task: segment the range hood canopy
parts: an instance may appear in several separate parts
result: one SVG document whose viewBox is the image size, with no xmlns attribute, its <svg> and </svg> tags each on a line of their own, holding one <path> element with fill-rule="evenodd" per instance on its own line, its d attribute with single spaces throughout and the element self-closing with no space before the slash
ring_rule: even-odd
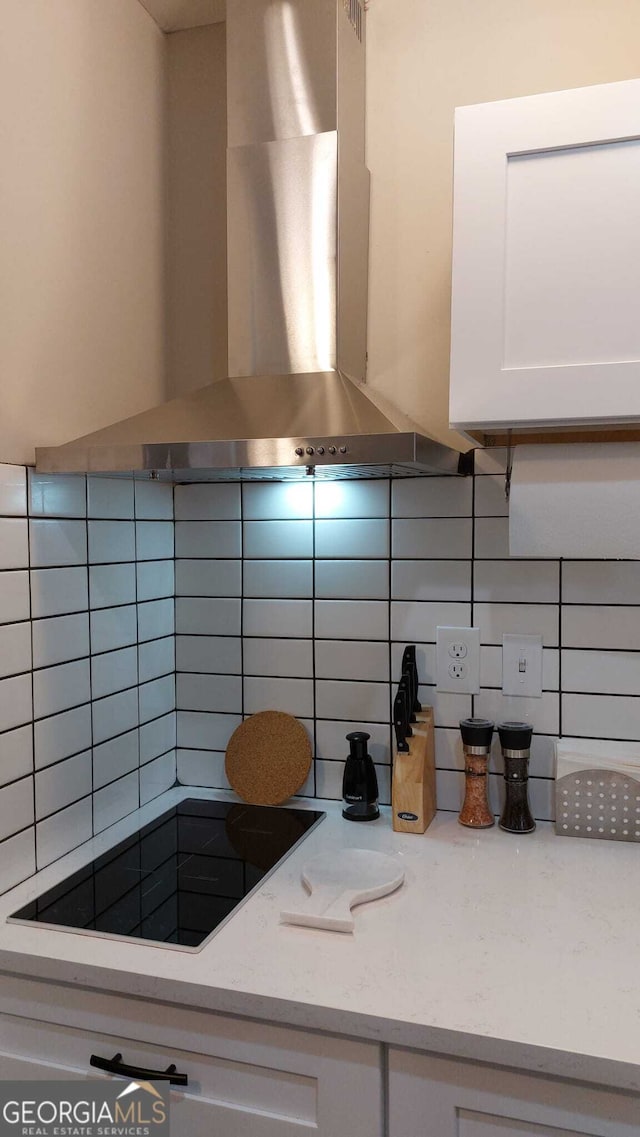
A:
<svg viewBox="0 0 640 1137">
<path fill-rule="evenodd" d="M 409 476 L 466 472 L 463 455 L 423 435 L 414 423 L 390 407 L 365 384 L 366 362 L 369 174 L 364 163 L 365 55 L 365 14 L 361 0 L 227 0 L 228 149 L 227 154 L 228 314 L 229 374 L 194 392 L 62 446 L 37 449 L 37 468 L 41 471 L 152 474 L 177 480 L 278 479 L 308 476 L 349 477 Z"/>
</svg>

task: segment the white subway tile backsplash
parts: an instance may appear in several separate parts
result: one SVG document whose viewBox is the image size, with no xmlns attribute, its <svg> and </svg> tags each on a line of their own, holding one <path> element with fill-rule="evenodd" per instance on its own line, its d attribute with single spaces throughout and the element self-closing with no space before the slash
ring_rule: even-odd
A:
<svg viewBox="0 0 640 1137">
<path fill-rule="evenodd" d="M 134 521 L 114 520 L 90 520 L 88 524 L 88 547 L 90 564 L 131 562 L 136 559 L 135 525 Z"/>
<path fill-rule="evenodd" d="M 249 715 L 264 710 L 273 710 L 282 711 L 298 717 L 311 717 L 314 712 L 313 680 L 305 679 L 244 676 L 244 712 Z"/>
<path fill-rule="evenodd" d="M 640 695 L 640 651 L 627 651 L 571 650 L 562 651 L 562 682 L 564 692 L 629 695 Z"/>
<path fill-rule="evenodd" d="M 29 573 L 25 571 L 10 571 L 0 572 L 0 624 L 30 619 Z"/>
<path fill-rule="evenodd" d="M 436 647 L 435 643 L 416 643 L 416 662 L 421 682 L 428 684 L 435 684 L 437 677 L 437 666 Z M 400 680 L 402 671 L 402 660 L 405 646 L 403 642 L 391 643 L 391 680 L 396 683 Z M 416 642 L 412 639 L 411 644 Z"/>
<path fill-rule="evenodd" d="M 242 593 L 242 560 L 200 560 L 178 559 L 176 563 L 176 596 L 222 597 L 239 597 Z"/>
<path fill-rule="evenodd" d="M 229 714 L 177 711 L 177 746 L 189 749 L 216 750 L 225 751 L 230 738 L 234 731 L 240 724 L 242 720 L 240 715 Z"/>
<path fill-rule="evenodd" d="M 494 558 L 507 559 L 509 555 L 509 517 L 476 517 L 474 524 L 474 553 L 476 561 L 489 560 Z"/>
<path fill-rule="evenodd" d="M 226 789 L 230 788 L 225 772 L 225 752 L 202 750 L 193 750 L 181 748 L 176 751 L 177 763 L 177 779 L 179 784 L 212 788 Z"/>
<path fill-rule="evenodd" d="M 343 558 L 352 560 L 356 553 L 359 558 L 389 558 L 389 534 L 390 524 L 387 519 L 356 519 L 320 520 L 315 523 L 315 554 L 317 558 L 338 559 Z"/>
<path fill-rule="evenodd" d="M 175 749 L 157 758 L 140 769 L 140 802 L 141 806 L 154 799 L 174 785 L 176 781 L 176 758 Z"/>
<path fill-rule="evenodd" d="M 142 724 L 165 715 L 175 710 L 176 704 L 176 685 L 174 673 L 140 684 L 138 689 L 139 701 L 139 722 Z"/>
<path fill-rule="evenodd" d="M 509 504 L 505 491 L 505 476 L 501 474 L 495 474 L 484 477 L 476 482 L 475 491 L 474 513 L 476 517 L 491 516 L 508 516 Z"/>
<path fill-rule="evenodd" d="M 0 893 L 7 891 L 34 874 L 36 868 L 35 855 L 35 837 L 33 828 L 29 828 L 6 840 L 2 845 L 2 855 L 0 859 Z"/>
<path fill-rule="evenodd" d="M 325 639 L 341 639 L 382 640 L 389 641 L 389 605 L 381 601 L 328 601 L 320 600 L 315 602 L 315 637 Z"/>
<path fill-rule="evenodd" d="M 639 733 L 638 726 L 640 719 L 640 698 L 632 696 L 597 694 L 581 694 L 563 693 L 562 701 L 563 733 L 568 736 L 613 739 L 637 741 Z"/>
<path fill-rule="evenodd" d="M 31 640 L 31 626 L 29 622 L 0 625 L 0 679 L 8 676 L 26 672 L 31 670 L 32 661 Z"/>
<path fill-rule="evenodd" d="M 86 567 L 38 569 L 31 571 L 31 593 L 32 615 L 33 619 L 56 616 L 83 611 L 88 608 L 88 576 Z M 0 578 L 0 590 L 2 587 L 2 578 Z"/>
<path fill-rule="evenodd" d="M 175 573 L 173 560 L 159 560 L 146 563 L 140 563 L 136 564 L 137 589 L 137 600 L 141 602 L 165 598 L 173 598 L 175 593 Z"/>
<path fill-rule="evenodd" d="M 95 654 L 114 650 L 135 644 L 137 639 L 137 613 L 135 604 L 116 608 L 93 610 L 90 615 L 91 651 Z"/>
<path fill-rule="evenodd" d="M 89 599 L 91 608 L 102 608 L 135 603 L 136 599 L 136 565 L 132 563 L 93 566 L 89 567 Z"/>
<path fill-rule="evenodd" d="M 245 520 L 279 520 L 310 519 L 313 515 L 313 485 L 304 483 L 245 483 L 242 488 L 243 494 L 243 515 Z"/>
<path fill-rule="evenodd" d="M 91 694 L 94 699 L 101 698 L 136 685 L 138 680 L 137 646 L 130 646 L 119 650 L 107 651 L 106 654 L 94 655 L 91 660 Z"/>
<path fill-rule="evenodd" d="M 345 740 L 348 733 L 359 731 L 369 734 L 370 738 L 367 744 L 368 750 L 376 765 L 391 762 L 390 743 L 390 725 L 386 723 L 354 721 L 333 721 L 318 719 L 316 729 L 316 754 L 318 758 L 334 761 L 344 761 L 349 753 L 349 742 Z"/>
<path fill-rule="evenodd" d="M 133 728 L 138 725 L 138 690 L 134 688 L 93 702 L 91 709 L 93 728 L 93 740 L 96 745 Z"/>
<path fill-rule="evenodd" d="M 78 614 L 57 617 L 34 621 L 32 626 L 33 642 L 33 664 L 34 668 L 47 667 L 70 660 L 89 656 L 89 617 L 87 613 Z"/>
<path fill-rule="evenodd" d="M 33 782 L 32 777 L 27 777 L 3 787 L 0 797 L 0 841 L 33 824 L 34 818 L 34 805 Z"/>
<path fill-rule="evenodd" d="M 391 597 L 396 600 L 431 601 L 469 601 L 471 588 L 471 561 L 423 560 L 397 560 L 392 562 Z"/>
<path fill-rule="evenodd" d="M 313 678 L 313 641 L 309 639 L 277 639 L 244 637 L 242 646 L 244 675 L 250 675 L 299 678 Z"/>
<path fill-rule="evenodd" d="M 346 518 L 360 519 L 367 518 L 388 518 L 390 494 L 388 481 L 339 480 L 334 482 L 319 482 L 315 489 L 315 518 L 341 519 Z"/>
<path fill-rule="evenodd" d="M 270 600 L 248 599 L 243 602 L 243 635 L 250 636 L 303 638 L 312 636 L 313 613 L 311 600 Z M 239 633 L 239 625 L 235 630 Z"/>
<path fill-rule="evenodd" d="M 559 628 L 558 607 L 553 605 L 520 603 L 514 604 L 490 603 L 476 603 L 474 607 L 474 622 L 480 629 L 481 643 L 501 645 L 504 634 L 520 633 L 542 635 L 544 646 L 554 647 L 558 645 Z"/>
<path fill-rule="evenodd" d="M 470 517 L 472 512 L 472 479 L 466 478 L 434 477 L 435 478 L 398 479 L 392 483 L 392 517 L 399 518 Z"/>
<path fill-rule="evenodd" d="M 389 648 L 387 643 L 381 642 L 326 640 L 317 640 L 315 644 L 315 676 L 320 679 L 356 680 L 389 683 Z"/>
<path fill-rule="evenodd" d="M 29 521 L 30 558 L 32 567 L 63 567 L 69 565 L 85 565 L 87 561 L 87 530 L 85 522 L 74 520 L 56 520 L 43 518 Z"/>
<path fill-rule="evenodd" d="M 465 518 L 434 519 L 395 519 L 392 523 L 392 556 L 397 558 L 418 559 L 463 559 L 472 557 L 472 520 Z"/>
<path fill-rule="evenodd" d="M 634 650 L 640 648 L 640 607 L 622 606 L 582 606 L 562 605 L 562 643 L 564 647 Z"/>
<path fill-rule="evenodd" d="M 205 558 L 209 559 L 226 558 L 239 558 L 242 554 L 242 526 L 240 521 L 211 521 L 199 523 L 185 521 L 175 523 L 175 556 L 181 558 Z"/>
<path fill-rule="evenodd" d="M 94 793 L 93 798 L 93 824 L 95 833 L 99 833 L 139 807 L 139 779 L 137 771 L 129 774 Z"/>
<path fill-rule="evenodd" d="M 233 598 L 211 598 L 177 597 L 175 608 L 176 632 L 180 634 L 235 636 L 241 633 L 241 600 Z"/>
<path fill-rule="evenodd" d="M 36 827 L 36 858 L 38 871 L 85 842 L 92 836 L 92 802 L 90 796 L 85 798 L 38 823 Z"/>
<path fill-rule="evenodd" d="M 135 508 L 135 515 L 137 519 L 155 520 L 173 520 L 173 484 L 166 482 L 136 480 L 134 484 Z"/>
<path fill-rule="evenodd" d="M 92 695 L 91 688 L 89 659 L 81 660 L 35 671 L 33 677 L 34 719 L 40 719 L 77 706 L 90 702 Z"/>
<path fill-rule="evenodd" d="M 138 648 L 138 656 L 139 682 L 143 683 L 175 672 L 175 636 L 168 636 L 163 638 L 140 644 Z"/>
<path fill-rule="evenodd" d="M 35 777 L 35 814 L 38 821 L 68 806 L 79 799 L 91 794 L 92 790 L 92 758 L 90 750 L 38 772 Z"/>
<path fill-rule="evenodd" d="M 348 721 L 363 720 L 385 723 L 390 720 L 390 688 L 389 683 L 361 682 L 318 679 L 316 683 L 316 713 L 319 718 Z"/>
<path fill-rule="evenodd" d="M 29 564 L 29 548 L 28 525 L 27 521 L 19 518 L 0 518 L 0 571 L 12 569 L 27 569 Z M 37 556 L 38 546 L 31 552 Z"/>
<path fill-rule="evenodd" d="M 174 487 L 175 510 L 176 521 L 192 521 L 235 520 L 240 518 L 240 484 L 209 483 L 203 484 L 178 485 Z"/>
<path fill-rule="evenodd" d="M 32 716 L 32 686 L 30 674 L 26 674 L 0 680 L 0 733 L 22 725 L 31 720 Z"/>
<path fill-rule="evenodd" d="M 472 696 L 465 694 L 451 693 L 438 691 L 435 687 L 421 684 L 419 690 L 419 699 L 423 706 L 432 706 L 434 711 L 434 723 L 435 727 L 458 728 L 460 720 L 472 716 Z"/>
<path fill-rule="evenodd" d="M 138 561 L 159 561 L 174 557 L 174 533 L 172 521 L 136 521 L 136 555 Z"/>
<path fill-rule="evenodd" d="M 176 667 L 178 672 L 197 672 L 215 674 L 242 674 L 242 640 L 239 636 L 235 637 L 196 635 L 176 635 Z M 261 643 L 270 641 L 256 641 Z"/>
<path fill-rule="evenodd" d="M 245 562 L 244 568 L 243 587 L 244 596 L 250 598 L 311 598 L 313 594 L 313 564 L 312 560 L 288 561 L 255 560 Z"/>
<path fill-rule="evenodd" d="M 391 605 L 391 640 L 407 643 L 414 643 L 417 639 L 424 642 L 436 640 L 438 625 L 461 627 L 469 627 L 471 616 L 471 604 L 436 602 L 412 601 L 394 601 Z"/>
<path fill-rule="evenodd" d="M 640 603 L 640 561 L 564 561 L 562 572 L 562 600 L 563 604 L 634 605 Z"/>
<path fill-rule="evenodd" d="M 86 479 L 84 475 L 65 475 L 41 473 L 29 468 L 28 476 L 29 515 L 37 517 L 42 516 L 59 518 L 86 517 L 87 511 L 87 498 Z"/>
<path fill-rule="evenodd" d="M 340 599 L 387 600 L 389 596 L 389 564 L 382 560 L 346 560 L 319 560 L 315 562 L 315 595 L 317 599 Z"/>
<path fill-rule="evenodd" d="M 175 634 L 175 607 L 174 600 L 170 598 L 142 603 L 137 605 L 138 623 L 138 641 L 142 642 Z"/>
<path fill-rule="evenodd" d="M 25 776 L 33 771 L 33 743 L 31 726 L 27 725 L 0 734 L 0 787 Z"/>
<path fill-rule="evenodd" d="M 120 478 L 108 478 L 97 476 L 88 476 L 87 481 L 87 514 L 89 518 L 106 519 L 120 519 L 129 520 L 134 518 L 134 488 L 133 481 L 130 477 Z"/>
<path fill-rule="evenodd" d="M 479 562 L 474 569 L 474 602 L 523 603 L 538 603 L 555 604 L 559 603 L 559 563 L 554 561 L 542 562 L 531 562 L 515 560 L 508 561 L 492 560 Z"/>
<path fill-rule="evenodd" d="M 0 516 L 26 516 L 27 507 L 26 470 L 24 466 L 11 465 L 0 463 Z"/>
<path fill-rule="evenodd" d="M 559 695 L 555 692 L 543 692 L 541 699 L 518 696 L 504 696 L 500 690 L 483 690 L 474 699 L 474 713 L 481 717 L 492 719 L 496 723 L 503 721 L 523 721 L 531 723 L 537 733 L 557 735 L 559 728 Z"/>
<path fill-rule="evenodd" d="M 139 731 L 134 729 L 93 748 L 93 790 L 97 790 L 138 768 L 140 762 Z"/>
<path fill-rule="evenodd" d="M 176 695 L 176 706 L 180 710 L 238 713 L 242 713 L 242 677 L 237 675 L 184 673 L 177 676 Z"/>
<path fill-rule="evenodd" d="M 92 747 L 91 720 L 91 708 L 88 704 L 36 722 L 34 726 L 34 751 L 35 769 L 37 770 Z"/>
<path fill-rule="evenodd" d="M 176 745 L 176 713 L 172 712 L 162 717 L 142 725 L 139 732 L 140 754 L 140 763 L 143 764 L 164 753 Z"/>
<path fill-rule="evenodd" d="M 279 521 L 248 521 L 243 524 L 243 549 L 245 558 L 254 558 L 262 560 L 277 558 L 310 558 L 313 554 L 313 525 L 311 521 L 303 520 Z"/>
<path fill-rule="evenodd" d="M 507 447 L 498 447 L 488 448 L 477 448 L 474 452 L 474 467 L 475 473 L 479 475 L 490 474 L 504 474 L 507 468 L 508 456 L 508 451 Z"/>
</svg>

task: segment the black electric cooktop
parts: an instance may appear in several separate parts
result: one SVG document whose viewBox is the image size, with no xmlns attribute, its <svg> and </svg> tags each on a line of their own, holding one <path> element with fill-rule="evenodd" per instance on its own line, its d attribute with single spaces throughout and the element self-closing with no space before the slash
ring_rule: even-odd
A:
<svg viewBox="0 0 640 1137">
<path fill-rule="evenodd" d="M 187 950 L 196 950 L 324 815 L 321 811 L 279 808 L 188 798 L 11 916 L 10 920 L 33 921 L 51 927 L 157 942 Z"/>
</svg>

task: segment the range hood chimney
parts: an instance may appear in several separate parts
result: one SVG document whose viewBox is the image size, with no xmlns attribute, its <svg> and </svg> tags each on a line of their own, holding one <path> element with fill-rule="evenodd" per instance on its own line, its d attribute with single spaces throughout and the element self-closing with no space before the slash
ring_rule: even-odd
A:
<svg viewBox="0 0 640 1137">
<path fill-rule="evenodd" d="M 460 473 L 465 462 L 457 452 L 421 434 L 415 423 L 391 409 L 365 385 L 369 206 L 369 173 L 365 165 L 365 17 L 363 0 L 227 0 L 228 153 L 227 158 L 228 299 L 228 375 L 197 391 L 62 446 L 37 449 L 37 469 L 49 472 L 146 472 L 177 481 L 319 477 L 369 477 Z"/>
</svg>

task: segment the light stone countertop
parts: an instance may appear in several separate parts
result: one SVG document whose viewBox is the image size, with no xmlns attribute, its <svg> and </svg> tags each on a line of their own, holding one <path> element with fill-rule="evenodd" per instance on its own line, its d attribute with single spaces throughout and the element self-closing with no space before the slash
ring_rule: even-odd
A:
<svg viewBox="0 0 640 1137">
<path fill-rule="evenodd" d="M 342 820 L 340 803 L 298 799 L 296 805 L 327 810 L 327 816 L 198 954 L 103 937 L 5 923 L 8 915 L 180 800 L 191 796 L 235 800 L 229 793 L 181 788 L 170 791 L 0 899 L 0 971 L 379 1041 L 640 1091 L 640 912 L 638 904 L 640 848 L 632 845 L 556 837 L 552 825 L 541 823 L 534 834 L 520 838 L 495 830 L 474 831 L 461 828 L 452 814 L 439 814 L 424 836 L 394 834 L 388 808 L 376 823 L 355 825 Z M 279 912 L 305 897 L 300 867 L 319 852 L 342 847 L 371 848 L 393 855 L 405 866 L 405 883 L 397 893 L 355 909 L 355 933 L 350 935 L 282 925 Z"/>
</svg>

